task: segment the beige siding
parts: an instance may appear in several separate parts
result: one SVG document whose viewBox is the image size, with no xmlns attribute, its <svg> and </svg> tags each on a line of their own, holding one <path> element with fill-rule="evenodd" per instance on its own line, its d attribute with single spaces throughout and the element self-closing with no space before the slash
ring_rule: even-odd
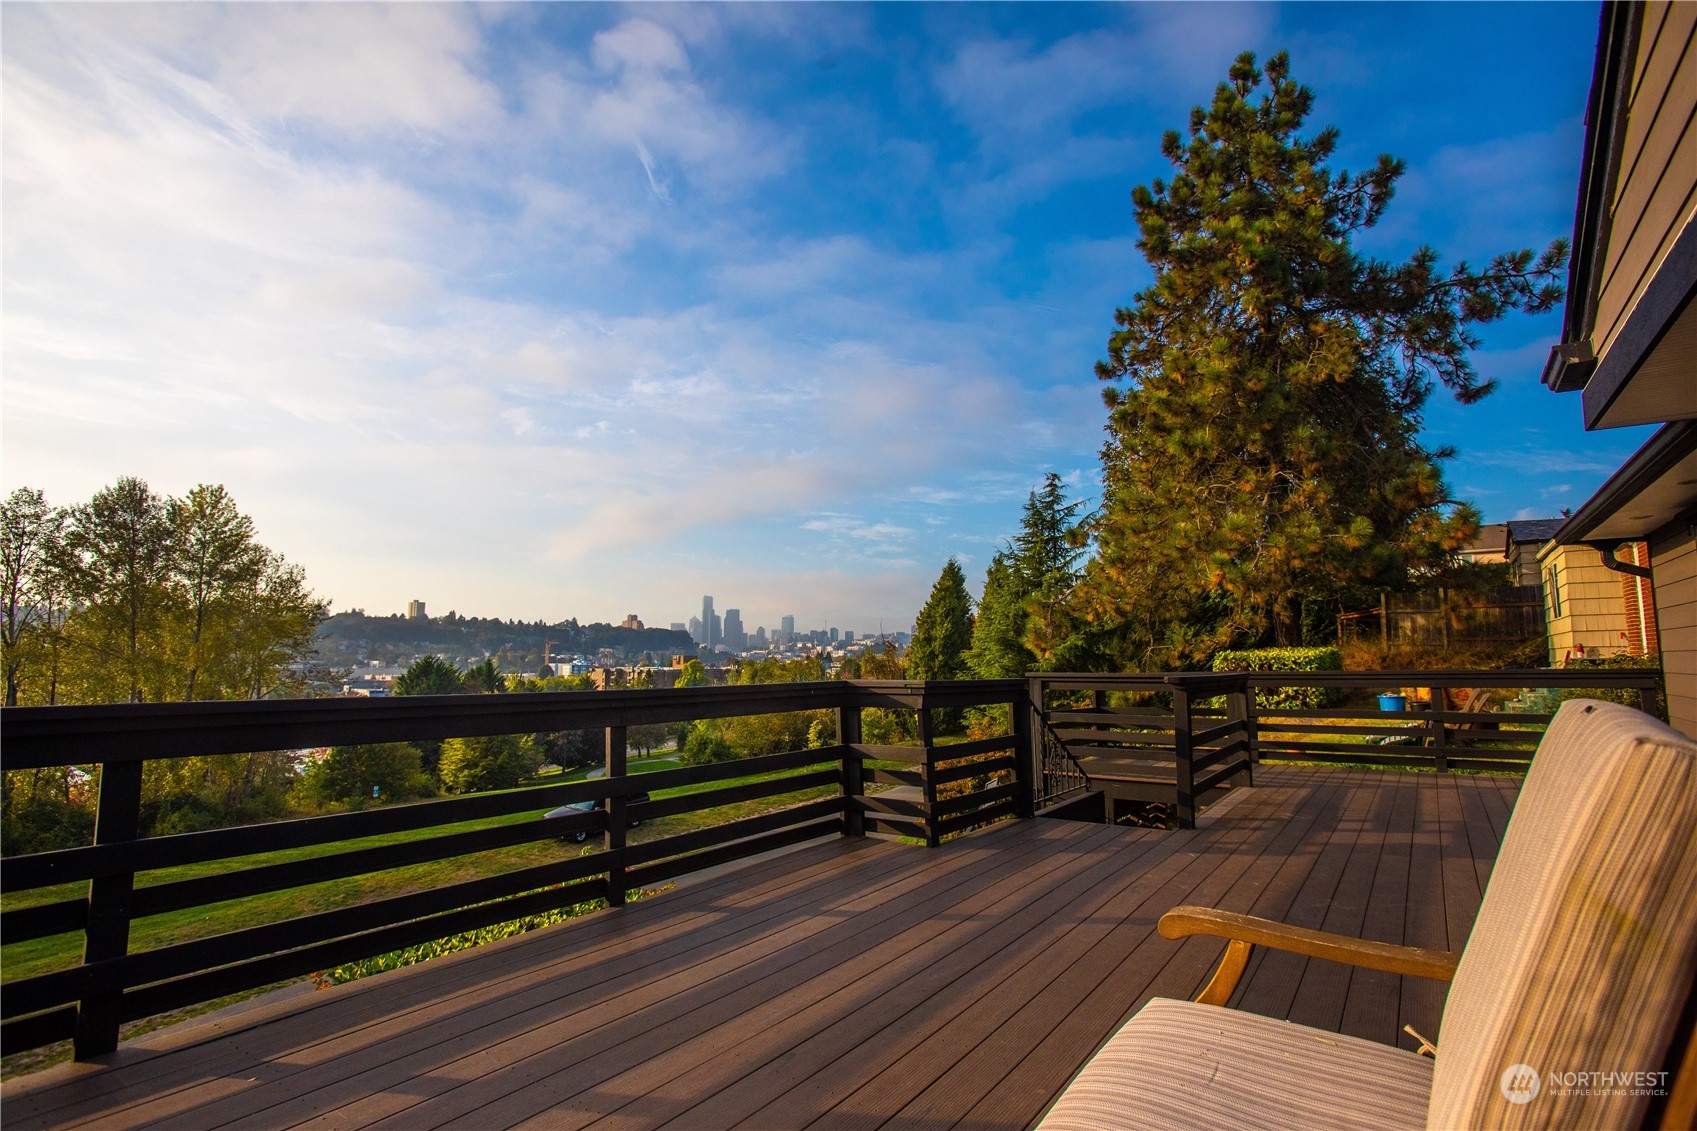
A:
<svg viewBox="0 0 1697 1131">
<path fill-rule="evenodd" d="M 1697 3 L 1648 3 L 1645 12 L 1608 243 L 1593 342 L 1599 356 L 1605 355 L 1650 278 L 1687 223 L 1697 214 L 1697 114 Z"/>
<path fill-rule="evenodd" d="M 1697 543 L 1686 529 L 1682 528 L 1676 533 L 1651 541 L 1651 557 L 1655 588 L 1656 613 L 1659 627 L 1663 667 L 1669 701 L 1669 714 L 1672 725 L 1686 734 L 1697 738 Z"/>
<path fill-rule="evenodd" d="M 1574 656 L 1607 657 L 1629 650 L 1625 635 L 1627 619 L 1619 573 L 1604 566 L 1599 552 L 1586 546 L 1558 546 L 1550 543 L 1538 559 L 1545 577 L 1545 596 L 1550 662 L 1557 665 Z M 1555 616 L 1555 602 L 1548 582 L 1552 566 L 1557 572 L 1561 614 Z"/>
</svg>

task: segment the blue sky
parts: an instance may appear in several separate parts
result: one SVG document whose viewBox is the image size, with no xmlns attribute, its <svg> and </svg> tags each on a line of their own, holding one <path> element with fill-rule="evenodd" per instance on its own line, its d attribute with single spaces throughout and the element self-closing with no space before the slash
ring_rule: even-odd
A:
<svg viewBox="0 0 1697 1131">
<path fill-rule="evenodd" d="M 1158 138 L 1210 94 L 1236 52 L 1290 50 L 1295 74 L 1319 93 L 1312 125 L 1341 127 L 1340 167 L 1361 168 L 1388 151 L 1410 164 L 1385 221 L 1360 246 L 1396 258 L 1430 242 L 1450 264 L 1570 235 L 1597 16 L 1593 4 L 1427 5 L 264 5 L 98 6 L 4 5 L 3 453 L 0 477 L 68 504 L 129 473 L 168 494 L 219 481 L 335 607 L 399 612 L 410 597 L 473 615 L 684 621 L 707 592 L 754 624 L 906 625 L 951 554 L 976 582 L 1032 486 L 1050 469 L 1093 496 L 1104 415 L 1093 373 L 1119 306 L 1150 278 L 1133 242 L 1129 189 L 1165 172 Z M 1491 327 L 1475 364 L 1503 388 L 1471 409 L 1433 398 L 1428 438 L 1460 449 L 1448 479 L 1493 522 L 1576 507 L 1643 438 L 1643 429 L 1584 435 L 1577 400 L 1544 391 L 1537 376 L 1560 327 L 1556 314 Z"/>
</svg>

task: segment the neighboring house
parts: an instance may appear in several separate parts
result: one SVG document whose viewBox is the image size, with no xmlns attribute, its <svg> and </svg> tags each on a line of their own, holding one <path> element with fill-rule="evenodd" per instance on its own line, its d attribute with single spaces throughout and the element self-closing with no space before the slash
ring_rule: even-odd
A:
<svg viewBox="0 0 1697 1131">
<path fill-rule="evenodd" d="M 1660 422 L 1656 432 L 1554 535 L 1559 546 L 1592 546 L 1609 569 L 1651 581 L 1671 723 L 1697 737 L 1697 303 L 1697 36 L 1697 3 L 1605 3 L 1590 96 L 1562 344 L 1553 348 L 1542 379 L 1557 392 L 1582 391 L 1584 427 L 1594 429 Z M 1617 557 L 1617 547 L 1647 541 L 1649 568 Z"/>
<path fill-rule="evenodd" d="M 1505 554 L 1518 585 L 1538 586 L 1542 597 L 1550 663 L 1558 666 L 1572 659 L 1606 657 L 1624 652 L 1633 655 L 1656 654 L 1656 626 L 1654 606 L 1647 579 L 1621 573 L 1617 567 L 1608 566 L 1601 551 L 1583 544 L 1563 545 L 1556 538 L 1568 519 L 1515 520 L 1507 523 Z M 1621 549 L 1623 563 L 1649 562 L 1647 547 L 1642 543 L 1631 543 Z"/>
<path fill-rule="evenodd" d="M 1606 565 L 1602 553 L 1587 545 L 1564 545 L 1552 539 L 1544 544 L 1536 559 L 1542 578 L 1550 663 L 1558 666 L 1572 659 L 1609 657 L 1623 652 L 1633 655 L 1655 655 L 1657 639 L 1656 624 L 1648 580 L 1626 575 Z M 1620 552 L 1623 562 L 1649 561 L 1645 543 L 1634 543 Z"/>
<path fill-rule="evenodd" d="M 1507 524 L 1482 524 L 1473 540 L 1459 550 L 1457 555 L 1467 563 L 1486 564 L 1503 563 L 1506 559 Z"/>
<path fill-rule="evenodd" d="M 1511 566 L 1513 584 L 1519 586 L 1540 586 L 1544 588 L 1546 605 L 1549 599 L 1547 576 L 1539 561 L 1540 551 L 1556 534 L 1564 522 L 1563 518 L 1516 520 L 1506 523 L 1505 559 Z"/>
</svg>

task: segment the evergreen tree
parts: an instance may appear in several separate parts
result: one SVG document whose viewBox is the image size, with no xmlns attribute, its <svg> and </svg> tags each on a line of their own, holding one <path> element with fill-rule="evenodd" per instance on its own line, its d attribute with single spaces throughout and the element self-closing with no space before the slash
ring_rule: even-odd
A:
<svg viewBox="0 0 1697 1131">
<path fill-rule="evenodd" d="M 943 679 L 958 678 L 968 673 L 965 658 L 972 639 L 971 602 L 959 564 L 952 558 L 946 562 L 927 602 L 918 615 L 912 640 L 907 650 L 906 667 L 908 677 L 914 679 Z"/>
<path fill-rule="evenodd" d="M 1386 155 L 1366 174 L 1330 171 L 1337 130 L 1299 136 L 1315 95 L 1292 79 L 1282 52 L 1261 68 L 1249 52 L 1237 58 L 1209 106 L 1192 110 L 1188 142 L 1169 130 L 1161 146 L 1175 173 L 1132 192 L 1142 249 L 1155 281 L 1117 314 L 1107 360 L 1097 366 L 1110 412 L 1098 544 L 1080 610 L 1119 642 L 1123 662 L 1187 663 L 1227 644 L 1273 635 L 1279 643 L 1295 643 L 1304 602 L 1333 600 L 1353 587 L 1392 586 L 1439 563 L 1474 532 L 1478 514 L 1450 497 L 1438 467 L 1452 452 L 1420 445 L 1421 412 L 1437 380 L 1465 404 L 1489 393 L 1466 358 L 1479 341 L 1472 328 L 1516 310 L 1545 311 L 1559 301 L 1566 242 L 1497 256 L 1483 272 L 1462 263 L 1445 274 L 1430 247 L 1399 264 L 1362 257 L 1351 248 L 1352 236 L 1380 220 L 1405 164 Z M 1257 101 L 1251 94 L 1265 79 L 1270 90 Z"/>
<path fill-rule="evenodd" d="M 427 654 L 412 663 L 392 684 L 392 693 L 397 696 L 458 694 L 466 690 L 461 675 L 451 664 L 435 654 Z"/>
<path fill-rule="evenodd" d="M 461 677 L 463 689 L 471 692 L 487 694 L 500 693 L 507 690 L 505 677 L 501 675 L 496 659 L 490 657 L 473 666 Z"/>
<path fill-rule="evenodd" d="M 1025 643 L 1028 615 L 1025 602 L 1029 596 L 1007 552 L 998 552 L 992 559 L 987 572 L 972 635 L 972 645 L 967 658 L 972 673 L 980 679 L 1017 678 L 1034 668 L 1035 658 Z"/>
<path fill-rule="evenodd" d="M 978 611 L 968 661 L 972 672 L 982 678 L 1009 678 L 1049 666 L 1073 629 L 1067 603 L 1078 578 L 1078 563 L 1083 554 L 1083 528 L 1077 517 L 1082 502 L 1068 502 L 1059 475 L 1050 472 L 1041 488 L 1031 492 L 1025 505 L 1020 528 L 1011 545 L 991 559 Z"/>
</svg>

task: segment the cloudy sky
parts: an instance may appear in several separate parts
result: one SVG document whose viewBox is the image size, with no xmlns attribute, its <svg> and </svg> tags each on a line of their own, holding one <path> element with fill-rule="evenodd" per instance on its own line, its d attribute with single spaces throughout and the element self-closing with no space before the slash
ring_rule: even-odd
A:
<svg viewBox="0 0 1697 1131">
<path fill-rule="evenodd" d="M 1236 52 L 1290 50 L 1295 74 L 1320 94 L 1314 122 L 1343 129 L 1339 165 L 1358 169 L 1386 150 L 1410 162 L 1396 202 L 1364 247 L 1394 257 L 1430 242 L 1451 263 L 1569 235 L 1597 19 L 1592 4 L 1203 6 L 54 5 L 6 3 L 3 19 L 3 481 L 71 504 L 127 473 L 168 494 L 220 482 L 336 609 L 399 612 L 410 597 L 469 615 L 684 621 L 708 592 L 754 625 L 906 626 L 951 554 L 976 582 L 1030 488 L 1052 469 L 1092 496 L 1104 415 L 1093 371 L 1120 305 L 1149 280 L 1133 242 L 1128 191 L 1165 171 L 1157 140 L 1210 94 Z M 1554 315 L 1493 328 L 1475 363 L 1503 389 L 1473 409 L 1434 400 L 1429 439 L 1460 448 L 1449 479 L 1492 520 L 1550 515 L 1583 501 L 1644 433 L 1582 434 L 1577 400 L 1543 391 L 1537 373 L 1560 328 Z"/>
</svg>

